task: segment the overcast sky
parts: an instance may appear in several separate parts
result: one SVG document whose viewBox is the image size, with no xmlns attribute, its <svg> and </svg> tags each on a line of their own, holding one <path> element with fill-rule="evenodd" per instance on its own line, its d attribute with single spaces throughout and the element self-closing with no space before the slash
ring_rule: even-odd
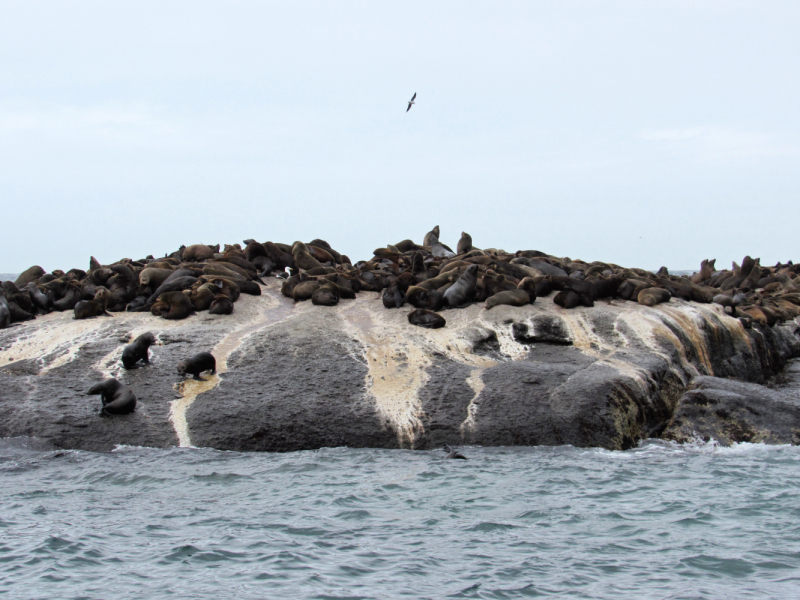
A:
<svg viewBox="0 0 800 600">
<path fill-rule="evenodd" d="M 420 243 L 426 231 L 440 224 L 442 241 L 454 247 L 462 230 L 471 233 L 475 246 L 541 250 L 555 255 L 651 268 L 693 268 L 704 258 L 718 258 L 718 268 L 751 253 L 766 263 L 800 258 L 798 210 L 800 189 L 800 4 L 796 1 L 526 2 L 197 2 L 0 2 L 0 272 L 18 272 L 35 263 L 49 269 L 88 268 L 90 254 L 104 262 L 169 253 L 181 244 L 238 242 L 250 237 L 287 243 L 321 237 L 354 260 L 371 256 L 372 249 L 410 237 Z M 406 102 L 416 91 L 418 103 L 406 114 Z"/>
</svg>

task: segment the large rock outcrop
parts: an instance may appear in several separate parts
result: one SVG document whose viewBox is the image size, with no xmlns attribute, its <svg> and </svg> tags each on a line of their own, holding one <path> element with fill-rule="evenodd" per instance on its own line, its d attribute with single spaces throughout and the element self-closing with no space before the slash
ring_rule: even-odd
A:
<svg viewBox="0 0 800 600">
<path fill-rule="evenodd" d="M 205 315 L 174 323 L 143 313 L 123 313 L 78 322 L 66 313 L 51 314 L 0 331 L 0 437 L 27 436 L 42 438 L 60 447 L 108 450 L 119 444 L 151 446 L 193 445 L 235 450 L 285 451 L 329 446 L 431 448 L 443 443 L 494 445 L 567 444 L 625 449 L 650 436 L 685 441 L 695 435 L 739 441 L 729 422 L 744 422 L 748 403 L 767 420 L 749 423 L 754 432 L 751 441 L 795 443 L 797 414 L 783 392 L 772 392 L 761 385 L 780 373 L 789 360 L 800 355 L 800 338 L 796 322 L 747 329 L 719 307 L 676 300 L 653 307 L 622 301 L 598 301 L 593 308 L 562 309 L 546 297 L 523 307 L 499 306 L 487 311 L 478 305 L 446 311 L 447 327 L 431 331 L 409 325 L 407 315 L 413 307 L 385 310 L 378 293 L 362 293 L 331 308 L 293 302 L 280 294 L 279 280 L 269 279 L 260 296 L 241 297 L 232 316 Z M 135 414 L 101 418 L 98 399 L 84 394 L 92 384 L 112 375 L 133 388 L 139 399 Z M 151 365 L 124 372 L 118 359 L 128 340 L 146 331 L 155 333 L 163 345 L 151 347 Z M 180 380 L 174 368 L 179 360 L 207 349 L 217 357 L 218 374 L 205 381 Z M 712 398 L 727 411 L 717 425 L 698 409 Z M 780 427 L 769 420 L 780 412 Z"/>
</svg>

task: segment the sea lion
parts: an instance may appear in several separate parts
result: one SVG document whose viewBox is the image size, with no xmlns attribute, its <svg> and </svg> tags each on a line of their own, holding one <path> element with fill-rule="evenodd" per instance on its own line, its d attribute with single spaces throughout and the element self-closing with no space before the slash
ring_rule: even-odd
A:
<svg viewBox="0 0 800 600">
<path fill-rule="evenodd" d="M 7 300 L 4 293 L 2 289 L 0 289 L 0 329 L 4 328 L 9 326 L 11 322 L 11 310 Z"/>
<path fill-rule="evenodd" d="M 147 332 L 140 335 L 132 342 L 124 348 L 121 359 L 125 369 L 131 369 L 135 368 L 136 364 L 140 360 L 149 365 L 149 347 L 158 343 L 153 333 Z"/>
<path fill-rule="evenodd" d="M 340 291 L 336 283 L 328 281 L 329 282 L 324 283 L 313 292 L 311 299 L 313 305 L 332 306 L 338 304 L 340 297 Z"/>
<path fill-rule="evenodd" d="M 527 292 L 522 289 L 512 290 L 502 291 L 495 294 L 486 299 L 485 304 L 485 309 L 489 309 L 499 305 L 522 306 L 530 303 L 530 298 Z"/>
<path fill-rule="evenodd" d="M 77 303 L 74 308 L 74 319 L 83 319 L 100 316 L 112 316 L 106 311 L 107 303 L 112 297 L 109 291 L 105 288 L 99 286 L 93 300 L 82 300 Z"/>
<path fill-rule="evenodd" d="M 460 255 L 468 253 L 472 250 L 472 239 L 470 235 L 465 232 L 461 232 L 461 237 L 457 245 L 457 254 Z"/>
<path fill-rule="evenodd" d="M 53 310 L 53 305 L 52 292 L 48 295 L 44 294 L 37 286 L 35 282 L 29 282 L 27 285 L 27 289 L 32 303 L 38 310 L 42 314 L 47 314 Z"/>
<path fill-rule="evenodd" d="M 432 311 L 424 309 L 416 309 L 408 314 L 408 321 L 413 325 L 433 329 L 445 327 L 446 321 L 442 316 Z"/>
<path fill-rule="evenodd" d="M 216 246 L 216 250 L 207 245 L 201 244 L 194 244 L 187 247 L 183 250 L 182 259 L 185 262 L 200 262 L 208 260 L 214 257 L 215 252 L 219 251 L 219 245 Z"/>
<path fill-rule="evenodd" d="M 423 241 L 423 246 L 430 247 L 431 245 L 431 237 L 437 238 L 437 242 L 440 234 L 440 229 L 437 224 L 432 230 L 425 234 Z"/>
<path fill-rule="evenodd" d="M 444 298 L 447 305 L 451 307 L 455 307 L 460 306 L 470 301 L 474 295 L 477 282 L 478 265 L 470 265 L 454 284 L 449 287 L 444 293 Z"/>
<path fill-rule="evenodd" d="M 190 358 L 179 362 L 177 366 L 177 371 L 180 376 L 191 374 L 195 380 L 204 380 L 200 375 L 201 372 L 210 371 L 212 375 L 216 373 L 216 361 L 213 355 L 208 352 L 201 352 Z"/>
<path fill-rule="evenodd" d="M 637 301 L 641 304 L 647 306 L 654 306 L 657 304 L 670 301 L 671 295 L 669 291 L 665 289 L 654 287 L 650 287 L 638 292 Z"/>
<path fill-rule="evenodd" d="M 100 394 L 102 397 L 102 404 L 101 415 L 121 415 L 128 414 L 134 411 L 137 400 L 133 390 L 129 387 L 120 383 L 115 379 L 108 379 L 91 387 L 87 393 L 89 395 L 95 395 Z"/>
<path fill-rule="evenodd" d="M 159 302 L 168 304 L 168 313 L 160 315 L 164 318 L 171 320 L 178 320 L 186 318 L 195 312 L 188 296 L 181 291 L 174 291 L 161 294 L 158 298 Z"/>
<path fill-rule="evenodd" d="M 233 311 L 233 303 L 229 297 L 223 294 L 218 294 L 213 300 L 209 308 L 209 314 L 230 315 Z"/>
</svg>

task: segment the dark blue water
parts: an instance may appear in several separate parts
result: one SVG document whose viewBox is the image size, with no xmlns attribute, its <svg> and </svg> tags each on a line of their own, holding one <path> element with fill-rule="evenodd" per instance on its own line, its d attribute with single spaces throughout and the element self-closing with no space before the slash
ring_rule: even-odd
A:
<svg viewBox="0 0 800 600">
<path fill-rule="evenodd" d="M 444 460 L 442 452 L 330 449 L 284 454 L 243 454 L 207 450 L 122 448 L 112 454 L 39 450 L 20 440 L 0 440 L 0 591 L 1 598 L 182 598 L 511 598 L 553 596 L 580 598 L 800 598 L 800 448 L 746 445 L 724 450 L 709 444 L 686 448 L 652 442 L 628 452 L 558 448 L 465 448 L 469 461 Z"/>
</svg>

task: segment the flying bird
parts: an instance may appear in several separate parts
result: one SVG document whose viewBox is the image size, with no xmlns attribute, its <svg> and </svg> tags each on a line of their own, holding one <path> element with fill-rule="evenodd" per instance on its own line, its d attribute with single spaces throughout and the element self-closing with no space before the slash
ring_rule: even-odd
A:
<svg viewBox="0 0 800 600">
<path fill-rule="evenodd" d="M 414 105 L 415 104 L 416 92 L 415 92 L 408 104 L 407 112 L 409 111 L 413 104 Z"/>
</svg>

